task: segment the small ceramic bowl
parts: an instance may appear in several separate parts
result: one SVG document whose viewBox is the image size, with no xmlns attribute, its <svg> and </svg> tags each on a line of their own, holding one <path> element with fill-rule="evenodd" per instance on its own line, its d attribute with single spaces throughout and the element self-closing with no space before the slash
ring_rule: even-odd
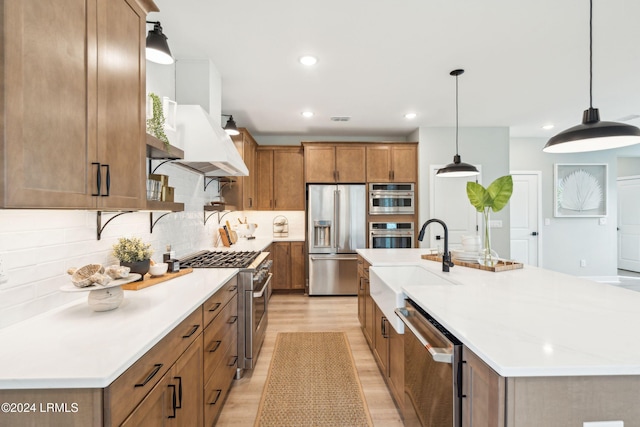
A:
<svg viewBox="0 0 640 427">
<path fill-rule="evenodd" d="M 156 263 L 155 265 L 151 265 L 149 268 L 149 273 L 153 276 L 160 276 L 164 275 L 167 271 L 168 267 L 168 263 Z"/>
</svg>

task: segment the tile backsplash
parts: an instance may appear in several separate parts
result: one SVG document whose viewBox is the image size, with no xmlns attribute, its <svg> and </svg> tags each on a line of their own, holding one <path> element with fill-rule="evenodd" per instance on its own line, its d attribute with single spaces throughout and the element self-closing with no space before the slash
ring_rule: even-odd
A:
<svg viewBox="0 0 640 427">
<path fill-rule="evenodd" d="M 0 259 L 7 281 L 0 284 L 0 328 L 7 326 L 80 298 L 88 298 L 85 293 L 65 293 L 58 290 L 61 286 L 68 283 L 67 269 L 93 263 L 107 265 L 118 263 L 111 253 L 111 248 L 118 238 L 136 236 L 151 244 L 154 251 L 152 258 L 156 261 L 161 261 L 166 245 L 171 244 L 178 257 L 212 246 L 218 229 L 217 218 L 215 214 L 204 225 L 203 206 L 219 193 L 215 182 L 204 189 L 203 177 L 172 164 L 163 164 L 156 173 L 169 175 L 169 184 L 175 188 L 175 201 L 185 203 L 185 212 L 171 213 L 158 220 L 151 234 L 149 212 L 137 212 L 124 214 L 111 221 L 104 229 L 101 240 L 97 240 L 96 219 L 97 213 L 93 211 L 69 210 L 0 210 Z M 300 223 L 304 237 L 304 212 L 292 212 L 289 219 Z M 275 214 L 268 212 L 261 212 L 254 217 L 263 218 L 259 223 L 261 232 L 268 227 L 262 223 Z M 103 224 L 115 214 L 104 212 Z M 153 217 L 154 222 L 164 212 L 154 212 Z M 242 216 L 253 217 L 254 212 L 244 212 Z"/>
</svg>

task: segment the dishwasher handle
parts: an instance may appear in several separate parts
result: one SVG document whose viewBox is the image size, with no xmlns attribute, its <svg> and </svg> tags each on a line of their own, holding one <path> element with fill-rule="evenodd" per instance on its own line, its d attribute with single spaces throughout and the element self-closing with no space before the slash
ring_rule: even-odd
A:
<svg viewBox="0 0 640 427">
<path fill-rule="evenodd" d="M 446 348 L 442 348 L 432 347 L 430 343 L 422 336 L 408 318 L 408 311 L 404 308 L 396 308 L 395 313 L 410 330 L 413 334 L 428 351 L 435 362 L 438 362 L 452 364 L 454 356 L 450 350 Z"/>
</svg>

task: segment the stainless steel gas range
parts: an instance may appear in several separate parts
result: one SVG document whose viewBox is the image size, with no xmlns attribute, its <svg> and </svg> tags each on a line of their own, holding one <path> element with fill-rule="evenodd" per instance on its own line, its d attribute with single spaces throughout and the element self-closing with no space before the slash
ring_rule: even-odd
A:
<svg viewBox="0 0 640 427">
<path fill-rule="evenodd" d="M 179 260 L 181 267 L 204 268 L 239 268 L 238 283 L 238 368 L 236 378 L 241 378 L 243 370 L 254 368 L 260 350 L 265 337 L 268 320 L 268 312 L 269 288 L 272 275 L 270 271 L 272 264 L 272 260 L 267 260 L 269 252 L 249 251 L 201 251 Z"/>
</svg>

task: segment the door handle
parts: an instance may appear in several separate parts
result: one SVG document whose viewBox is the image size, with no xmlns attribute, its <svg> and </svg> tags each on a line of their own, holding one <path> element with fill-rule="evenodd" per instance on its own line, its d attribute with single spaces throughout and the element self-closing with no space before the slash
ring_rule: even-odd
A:
<svg viewBox="0 0 640 427">
<path fill-rule="evenodd" d="M 533 236 L 537 236 L 538 234 L 539 233 L 535 231 L 530 234 Z"/>
</svg>

